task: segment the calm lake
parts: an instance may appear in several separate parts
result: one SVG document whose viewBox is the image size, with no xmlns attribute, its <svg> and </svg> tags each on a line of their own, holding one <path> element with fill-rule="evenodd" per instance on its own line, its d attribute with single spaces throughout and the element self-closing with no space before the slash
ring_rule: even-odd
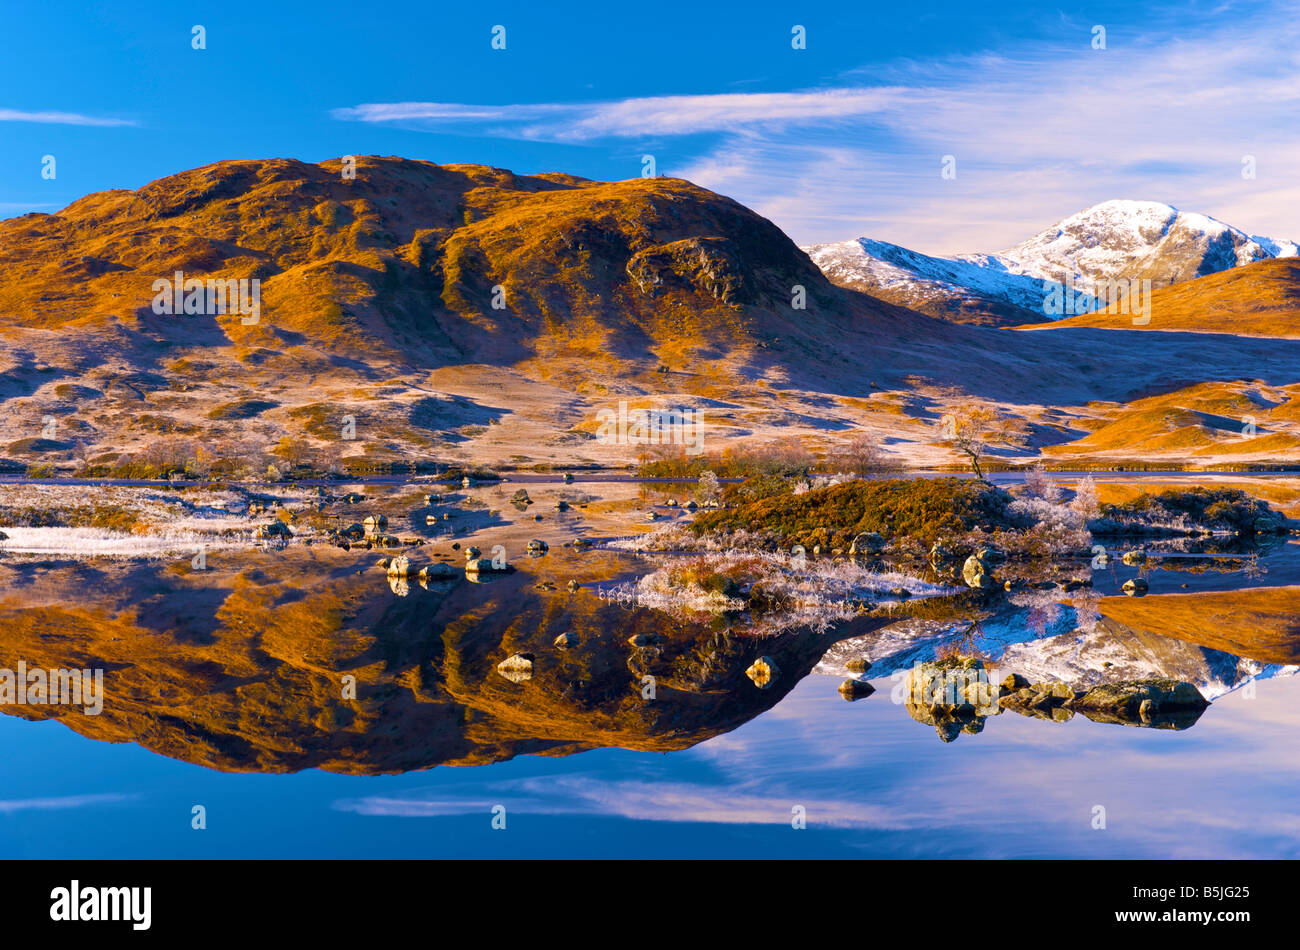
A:
<svg viewBox="0 0 1300 950">
<path fill-rule="evenodd" d="M 876 611 L 827 631 L 795 630 L 756 638 L 740 621 L 684 617 L 600 595 L 612 584 L 653 570 L 647 557 L 598 547 L 586 553 L 562 546 L 583 514 L 500 529 L 552 537 L 550 552 L 487 584 L 463 577 L 391 585 L 371 553 L 312 547 L 222 552 L 201 572 L 184 559 L 66 559 L 0 554 L 0 667 L 104 669 L 103 712 L 44 705 L 0 706 L 0 853 L 7 857 L 1300 857 L 1300 742 L 1300 613 L 1300 544 L 1288 537 L 1251 550 L 1189 551 L 1136 568 L 1114 560 L 1093 570 L 1090 590 L 1040 589 L 953 603 L 946 611 Z M 1162 676 L 1193 682 L 1213 704 L 1186 728 L 1147 728 L 1074 718 L 1060 723 L 1005 711 L 946 741 L 896 698 L 903 672 L 953 643 L 977 652 L 999 669 L 1082 684 Z M 849 703 L 837 691 L 852 658 L 869 658 L 874 694 Z M 519 652 L 534 656 L 533 676 L 517 683 L 497 672 L 499 662 Z M 760 656 L 780 671 L 766 690 L 744 672 Z M 461 557 L 434 529 L 423 562 Z M 1151 587 L 1146 597 L 1125 598 L 1119 586 L 1141 573 Z"/>
</svg>

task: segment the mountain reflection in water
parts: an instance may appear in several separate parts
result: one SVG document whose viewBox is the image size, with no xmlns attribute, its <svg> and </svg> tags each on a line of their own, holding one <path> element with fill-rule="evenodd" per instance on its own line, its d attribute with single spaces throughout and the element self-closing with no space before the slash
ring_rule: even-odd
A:
<svg viewBox="0 0 1300 950">
<path fill-rule="evenodd" d="M 396 773 L 445 765 L 480 765 L 525 754 L 561 756 L 604 746 L 657 752 L 684 749 L 734 729 L 776 705 L 810 671 L 847 675 L 848 659 L 870 657 L 873 678 L 905 669 L 955 641 L 1028 678 L 1086 684 L 1158 676 L 1187 680 L 1211 697 L 1300 661 L 1296 588 L 1091 600 L 1087 614 L 1044 596 L 976 611 L 962 598 L 951 599 L 949 620 L 931 604 L 920 621 L 868 614 L 824 634 L 804 630 L 757 638 L 721 620 L 695 622 L 602 600 L 587 587 L 571 593 L 525 568 L 478 585 L 459 578 L 416 584 L 396 595 L 381 571 L 300 549 L 240 555 L 237 567 L 197 572 L 167 564 L 15 562 L 3 566 L 1 667 L 105 669 L 105 709 L 96 717 L 58 706 L 7 706 L 5 712 L 31 719 L 53 718 L 93 740 L 137 743 L 162 755 L 224 771 L 288 772 L 311 768 L 354 774 Z M 1262 657 L 1234 654 L 1205 644 L 1251 646 L 1216 629 L 1198 637 L 1195 617 L 1212 615 L 1183 598 L 1238 596 L 1215 609 L 1237 613 L 1257 601 Z M 547 565 L 606 578 L 627 572 L 634 562 L 627 555 L 597 551 L 570 565 L 559 553 Z M 531 676 L 511 679 L 497 671 L 499 663 L 521 652 L 533 656 Z M 759 657 L 768 657 L 778 672 L 768 689 L 758 688 L 745 673 Z"/>
</svg>

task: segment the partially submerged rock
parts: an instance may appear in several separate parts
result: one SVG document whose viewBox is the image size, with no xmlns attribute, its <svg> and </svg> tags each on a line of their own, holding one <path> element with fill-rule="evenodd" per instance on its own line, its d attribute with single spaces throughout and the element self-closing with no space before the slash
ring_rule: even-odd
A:
<svg viewBox="0 0 1300 950">
<path fill-rule="evenodd" d="M 376 534 L 387 529 L 388 525 L 388 520 L 386 516 L 382 515 L 370 515 L 362 522 L 365 534 L 372 535 Z"/>
<path fill-rule="evenodd" d="M 507 563 L 496 564 L 491 559 L 479 557 L 467 559 L 465 566 L 466 576 L 497 573 L 508 573 L 511 569 Z"/>
<path fill-rule="evenodd" d="M 420 567 L 417 577 L 422 581 L 427 581 L 433 579 L 456 577 L 458 573 L 453 566 L 444 563 L 439 562 Z"/>
<path fill-rule="evenodd" d="M 530 653 L 519 653 L 511 656 L 497 665 L 497 670 L 500 675 L 516 683 L 524 682 L 532 678 L 534 671 L 534 655 Z"/>
<path fill-rule="evenodd" d="M 1142 680 L 1095 686 L 1075 699 L 1073 705 L 1077 711 L 1095 721 L 1168 728 L 1188 728 L 1210 704 L 1192 683 L 1165 678 L 1150 678 Z"/>
<path fill-rule="evenodd" d="M 873 686 L 866 681 L 856 678 L 849 678 L 842 681 L 838 688 L 839 693 L 846 701 L 854 701 L 865 698 L 875 692 Z"/>
<path fill-rule="evenodd" d="M 779 669 L 771 657 L 763 656 L 757 659 L 745 672 L 752 682 L 761 689 L 768 689 L 779 676 Z"/>
<path fill-rule="evenodd" d="M 1149 584 L 1144 578 L 1134 578 L 1128 580 L 1122 585 L 1121 589 L 1123 593 L 1129 596 L 1140 596 L 1146 594 L 1149 589 Z"/>
<path fill-rule="evenodd" d="M 1076 689 L 1065 683 L 1038 683 L 1005 693 L 999 702 L 1003 707 L 1025 715 L 1057 721 L 1068 721 L 1076 712 L 1096 722 L 1168 728 L 1185 728 L 1192 725 L 1209 704 L 1193 684 L 1165 678 L 1096 685 L 1086 690 Z"/>
<path fill-rule="evenodd" d="M 985 718 L 1000 713 L 997 687 L 992 684 L 982 661 L 973 657 L 952 657 L 923 663 L 909 671 L 905 684 L 904 704 L 914 720 L 933 726 L 942 741 L 951 743 L 960 733 L 976 734 L 982 731 Z"/>
<path fill-rule="evenodd" d="M 568 649 L 576 646 L 579 642 L 579 636 L 575 633 L 570 631 L 559 634 L 553 642 L 556 647 L 562 649 Z"/>
</svg>

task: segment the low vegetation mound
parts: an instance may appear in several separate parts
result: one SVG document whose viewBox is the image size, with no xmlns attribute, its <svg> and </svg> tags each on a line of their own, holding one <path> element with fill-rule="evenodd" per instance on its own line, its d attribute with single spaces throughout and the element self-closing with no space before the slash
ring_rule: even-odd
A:
<svg viewBox="0 0 1300 950">
<path fill-rule="evenodd" d="M 1143 528 L 1165 529 L 1177 532 L 1228 532 L 1238 534 L 1273 533 L 1285 528 L 1288 520 L 1263 501 L 1240 489 L 1196 487 L 1188 489 L 1146 493 L 1122 504 L 1106 504 L 1101 507 L 1101 518 L 1090 526 L 1094 534 Z"/>
<path fill-rule="evenodd" d="M 954 478 L 857 480 L 812 489 L 801 494 L 781 490 L 770 479 L 752 480 L 728 491 L 729 508 L 700 513 L 691 527 L 695 533 L 744 531 L 764 535 L 775 544 L 848 548 L 859 534 L 875 532 L 887 541 L 905 537 L 929 543 L 979 528 L 985 531 L 1014 527 L 1014 517 L 1007 511 L 1013 497 L 998 487 L 977 480 Z"/>
</svg>

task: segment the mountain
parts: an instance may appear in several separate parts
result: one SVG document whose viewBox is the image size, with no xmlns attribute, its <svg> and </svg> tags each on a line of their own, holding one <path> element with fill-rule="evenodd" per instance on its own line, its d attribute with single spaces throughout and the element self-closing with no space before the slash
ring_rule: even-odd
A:
<svg viewBox="0 0 1300 950">
<path fill-rule="evenodd" d="M 0 223 L 0 325 L 87 330 L 113 326 L 166 337 L 275 348 L 319 348 L 400 362 L 492 361 L 533 356 L 549 347 L 646 357 L 651 351 L 740 346 L 799 332 L 808 321 L 792 319 L 790 287 L 800 283 L 814 297 L 828 290 L 819 273 L 777 227 L 737 203 L 677 179 L 644 179 L 604 184 L 561 174 L 521 176 L 495 168 L 364 157 L 349 180 L 338 161 L 311 164 L 287 160 L 221 162 L 162 179 L 136 191 L 109 191 L 85 197 L 57 214 L 31 214 Z M 177 273 L 202 278 L 259 279 L 264 319 L 251 329 L 235 316 L 188 320 L 152 312 L 153 282 Z"/>
<path fill-rule="evenodd" d="M 598 436 L 600 415 L 628 408 L 693 407 L 706 414 L 709 454 L 737 444 L 827 447 L 863 431 L 874 433 L 900 459 L 927 466 L 959 460 L 937 437 L 939 422 L 954 402 L 976 396 L 1029 421 L 1033 448 L 1073 442 L 1111 421 L 1131 399 L 1207 382 L 1253 380 L 1275 387 L 1294 382 L 1300 349 L 1230 336 L 1147 334 L 1140 345 L 1115 345 L 1113 329 L 1068 328 L 1015 334 L 940 318 L 833 283 L 777 226 L 731 199 L 677 178 L 598 182 L 560 173 L 520 175 L 499 168 L 358 156 L 353 177 L 340 159 L 313 164 L 284 158 L 222 162 L 168 176 L 138 189 L 90 194 L 55 214 L 30 214 L 0 222 L 0 466 L 12 469 L 47 463 L 69 472 L 81 462 L 98 471 L 160 470 L 204 454 L 219 471 L 267 472 L 268 463 L 294 460 L 369 471 L 405 459 L 488 465 L 636 465 L 646 448 Z M 1033 281 L 1010 266 L 972 259 L 944 273 L 951 286 L 987 275 Z M 231 295 L 251 305 L 256 287 L 257 308 L 208 307 Z M 997 288 L 982 287 L 970 306 L 987 309 Z M 1028 319 L 1008 308 L 1001 320 L 1023 324 Z M 902 267 L 937 266 L 898 255 Z"/>
<path fill-rule="evenodd" d="M 0 223 L 0 436 L 21 459 L 34 446 L 66 455 L 77 442 L 116 451 L 142 450 L 160 434 L 212 439 L 297 437 L 337 441 L 340 420 L 350 414 L 370 437 L 347 448 L 390 457 L 466 441 L 460 428 L 490 423 L 543 402 L 554 408 L 543 422 L 553 436 L 583 418 L 560 404 L 585 387 L 633 395 L 684 381 L 733 387 L 839 365 L 839 373 L 864 374 L 855 358 L 824 345 L 825 340 L 869 331 L 878 343 L 924 336 L 928 318 L 834 287 L 780 229 L 741 204 L 679 179 L 657 178 L 604 183 L 564 174 L 517 175 L 498 168 L 361 156 L 350 179 L 340 159 L 314 164 L 285 159 L 220 162 L 160 179 L 139 189 L 93 193 L 55 214 L 28 214 Z M 156 313 L 175 298 L 155 282 L 192 279 L 256 282 L 260 312 Z M 490 399 L 449 400 L 444 389 L 470 390 L 482 383 Z M 41 419 L 55 418 L 58 432 L 46 435 Z"/>
<path fill-rule="evenodd" d="M 1001 253 L 964 255 L 949 259 L 933 257 L 867 238 L 805 248 L 813 260 L 832 281 L 932 315 L 957 322 L 1004 326 L 1043 321 L 1043 281 L 1073 282 L 1090 297 L 1090 284 L 1114 279 L 1149 280 L 1155 289 L 1260 261 L 1297 256 L 1297 243 L 1250 236 L 1207 216 L 1182 211 L 1159 202 L 1114 200 L 1093 205 Z"/>
</svg>

